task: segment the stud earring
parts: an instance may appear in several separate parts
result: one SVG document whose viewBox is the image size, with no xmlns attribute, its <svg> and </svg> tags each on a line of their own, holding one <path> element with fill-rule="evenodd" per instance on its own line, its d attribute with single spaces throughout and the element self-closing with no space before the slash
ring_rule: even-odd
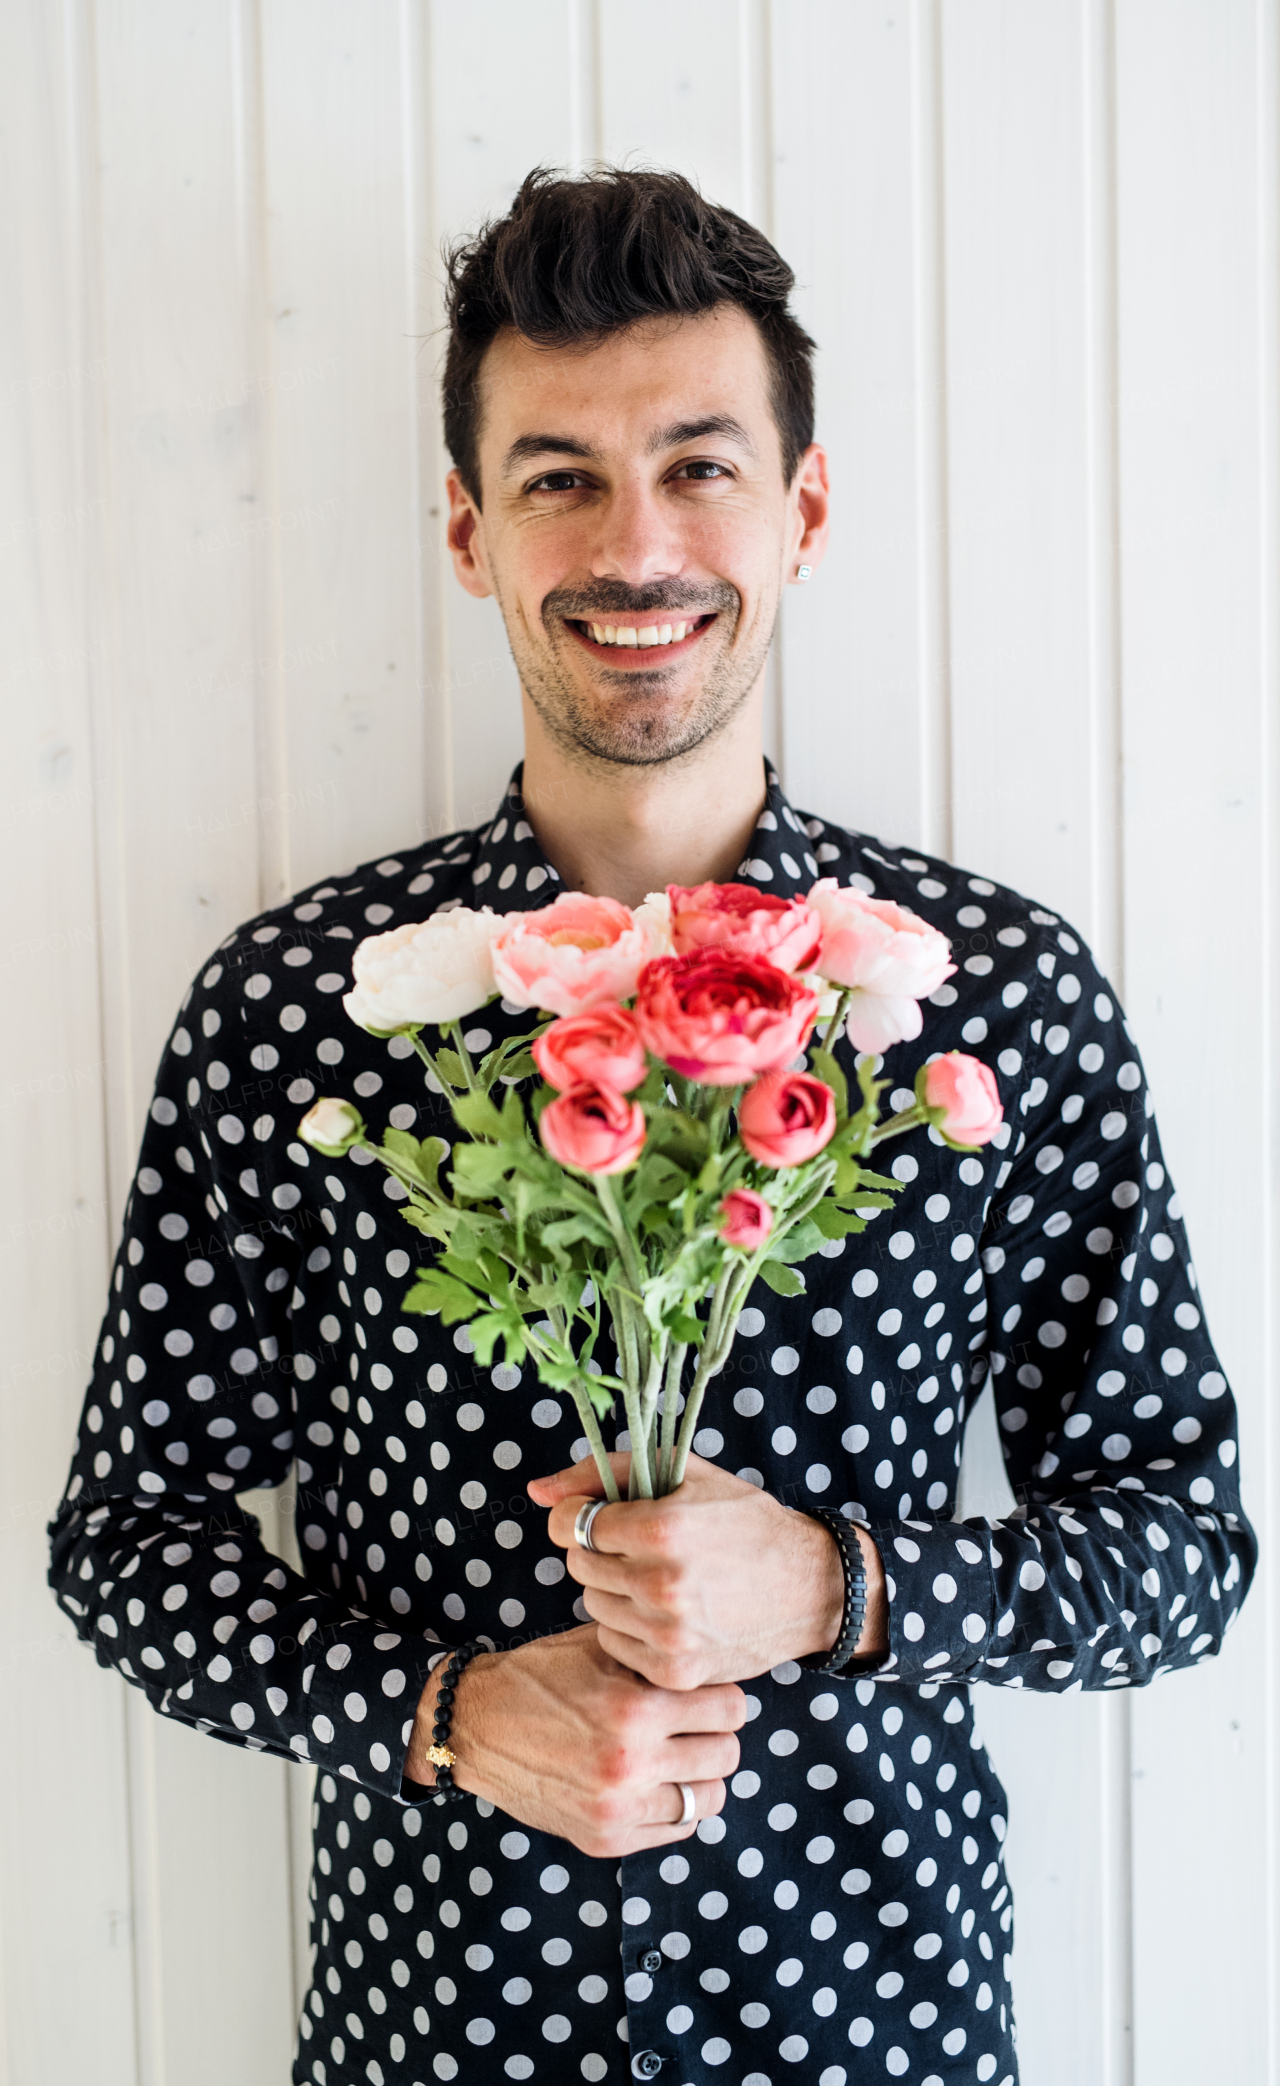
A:
<svg viewBox="0 0 1280 2086">
<path fill-rule="evenodd" d="M 812 567 L 806 564 L 803 564 L 798 567 L 797 578 L 801 581 L 807 581 L 812 575 Z"/>
</svg>

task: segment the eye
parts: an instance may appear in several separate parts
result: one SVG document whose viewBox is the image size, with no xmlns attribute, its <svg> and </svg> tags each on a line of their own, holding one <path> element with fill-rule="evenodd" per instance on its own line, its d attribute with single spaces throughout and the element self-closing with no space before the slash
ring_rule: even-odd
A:
<svg viewBox="0 0 1280 2086">
<path fill-rule="evenodd" d="M 555 493 L 575 490 L 583 482 L 580 474 L 566 470 L 546 474 L 532 483 L 527 489 L 531 493 L 546 492 Z"/>
<path fill-rule="evenodd" d="M 719 478 L 727 478 L 732 475 L 726 466 L 709 460 L 697 459 L 679 467 L 674 475 L 678 477 L 684 476 L 693 482 L 713 482 Z"/>
</svg>

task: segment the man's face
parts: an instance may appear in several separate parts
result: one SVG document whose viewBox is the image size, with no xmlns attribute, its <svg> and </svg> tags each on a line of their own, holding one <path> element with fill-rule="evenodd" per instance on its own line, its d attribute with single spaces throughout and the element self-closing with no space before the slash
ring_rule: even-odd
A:
<svg viewBox="0 0 1280 2086">
<path fill-rule="evenodd" d="M 730 306 L 694 319 L 652 321 L 585 351 L 540 350 L 512 332 L 499 336 L 486 355 L 481 377 L 480 512 L 452 473 L 450 539 L 459 576 L 469 591 L 499 600 L 522 685 L 546 728 L 565 752 L 627 766 L 670 761 L 712 738 L 737 713 L 761 679 L 782 585 L 794 573 L 802 539 L 811 564 L 821 549 L 804 536 L 815 485 L 825 490 L 822 452 L 811 449 L 789 489 L 783 482 L 780 438 L 768 396 L 768 365 L 758 329 L 743 312 Z"/>
</svg>

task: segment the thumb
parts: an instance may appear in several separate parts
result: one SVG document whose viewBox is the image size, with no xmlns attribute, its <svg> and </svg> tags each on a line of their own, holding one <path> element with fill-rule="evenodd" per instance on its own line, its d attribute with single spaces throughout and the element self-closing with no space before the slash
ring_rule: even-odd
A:
<svg viewBox="0 0 1280 2086">
<path fill-rule="evenodd" d="M 569 1468 L 528 1482 L 527 1489 L 535 1504 L 550 1509 L 566 1497 L 605 1498 L 605 1488 L 594 1458 L 589 1456 Z M 628 1492 L 630 1471 L 630 1452 L 618 1451 L 610 1454 L 609 1459 L 620 1496 L 625 1500 Z"/>
</svg>

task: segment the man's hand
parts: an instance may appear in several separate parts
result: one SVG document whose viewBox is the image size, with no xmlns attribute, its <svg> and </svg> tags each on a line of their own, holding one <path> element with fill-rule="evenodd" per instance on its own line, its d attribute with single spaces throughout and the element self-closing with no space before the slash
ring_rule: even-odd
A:
<svg viewBox="0 0 1280 2086">
<path fill-rule="evenodd" d="M 831 1649 L 838 1634 L 843 1608 L 843 1574 L 837 1543 L 827 1527 L 695 1455 L 677 1492 L 655 1501 L 625 1501 L 630 1457 L 620 1453 L 611 1458 L 624 1502 L 605 1506 L 591 1525 L 596 1554 L 582 1549 L 573 1536 L 574 1520 L 584 1501 L 604 1496 L 593 1460 L 528 1485 L 535 1503 L 549 1507 L 550 1539 L 566 1548 L 568 1572 L 583 1586 L 586 1610 L 599 1624 L 600 1649 L 662 1688 L 682 1690 L 747 1679 L 784 1662 Z M 857 1649 L 859 1657 L 883 1654 L 888 1648 L 884 1572 L 875 1542 L 859 1531 L 868 1581 L 867 1619 Z"/>
<path fill-rule="evenodd" d="M 611 1858 L 689 1838 L 701 1818 L 722 1810 L 727 1780 L 740 1763 L 737 1731 L 746 1720 L 746 1700 L 737 1687 L 722 1686 L 675 1694 L 650 1686 L 603 1650 L 596 1627 L 589 1625 L 501 1653 L 477 1656 L 464 1671 L 455 1696 L 449 1744 L 457 1756 L 454 1783 L 536 1830 L 563 1837 L 590 1856 Z M 437 1691 L 446 1660 L 440 1660 L 422 1692 L 403 1772 L 409 1779 L 431 1785 L 435 1773 L 427 1761 Z M 692 1785 L 696 1800 L 695 1820 L 681 1828 L 681 1781 Z"/>
</svg>

